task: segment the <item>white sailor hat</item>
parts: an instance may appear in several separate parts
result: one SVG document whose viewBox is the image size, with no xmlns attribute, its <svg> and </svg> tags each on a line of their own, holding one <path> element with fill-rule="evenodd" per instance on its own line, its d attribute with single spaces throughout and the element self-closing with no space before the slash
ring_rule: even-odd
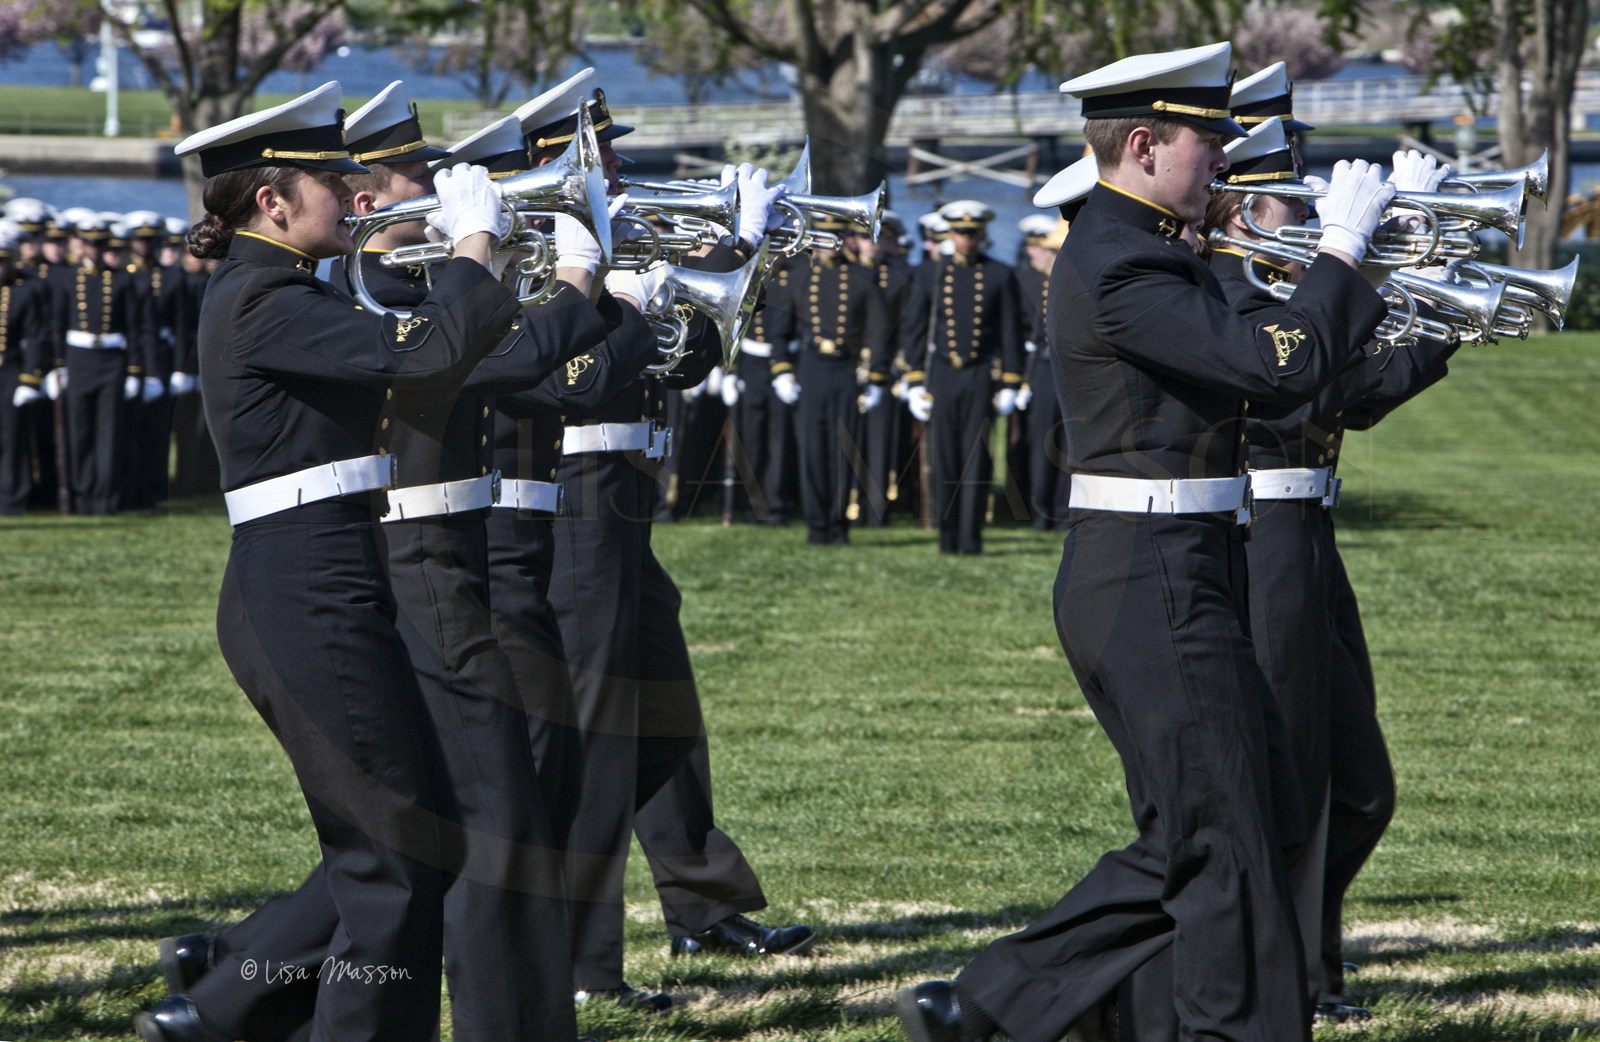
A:
<svg viewBox="0 0 1600 1042">
<path fill-rule="evenodd" d="M 58 214 L 57 220 L 62 227 L 75 234 L 78 228 L 86 224 L 93 224 L 96 220 L 96 212 L 84 207 L 79 206 L 66 208 Z"/>
<path fill-rule="evenodd" d="M 1025 240 L 1036 241 L 1044 239 L 1054 231 L 1057 221 L 1041 214 L 1024 216 L 1018 223 L 1018 229 L 1023 235 Z"/>
<path fill-rule="evenodd" d="M 1229 117 L 1231 43 L 1221 43 L 1169 52 L 1132 56 L 1061 84 L 1060 90 L 1082 99 L 1082 114 L 1086 119 L 1161 116 L 1181 119 L 1228 137 L 1242 137 L 1247 132 Z"/>
<path fill-rule="evenodd" d="M 147 210 L 131 211 L 124 216 L 123 220 L 134 236 L 156 238 L 165 235 L 165 226 L 163 217 L 154 211 Z"/>
<path fill-rule="evenodd" d="M 1295 119 L 1292 114 L 1292 83 L 1287 79 L 1285 62 L 1280 61 L 1236 83 L 1231 93 L 1230 106 L 1233 120 L 1248 128 L 1274 117 L 1282 118 L 1285 131 L 1314 130 L 1314 126 Z"/>
<path fill-rule="evenodd" d="M 21 233 L 33 234 L 44 230 L 49 214 L 47 207 L 39 200 L 27 197 L 18 197 L 10 200 L 4 207 L 5 218 L 16 225 Z"/>
<path fill-rule="evenodd" d="M 403 81 L 396 80 L 345 120 L 344 131 L 346 146 L 352 161 L 366 165 L 378 162 L 394 164 L 436 160 L 447 156 L 445 150 L 428 145 L 423 136 L 415 104 L 408 101 Z"/>
<path fill-rule="evenodd" d="M 7 260 L 12 258 L 16 249 L 24 234 L 24 230 L 20 223 L 6 219 L 0 221 L 0 260 Z"/>
<path fill-rule="evenodd" d="M 169 244 L 181 245 L 186 241 L 188 232 L 191 226 L 187 220 L 177 217 L 167 217 L 164 222 Z"/>
<path fill-rule="evenodd" d="M 509 115 L 490 124 L 453 146 L 443 158 L 434 161 L 429 165 L 436 170 L 465 162 L 486 167 L 492 179 L 498 179 L 527 171 L 531 166 L 531 159 L 517 119 L 514 115 Z"/>
<path fill-rule="evenodd" d="M 983 230 L 995 216 L 993 209 L 978 200 L 958 200 L 942 205 L 937 214 L 947 222 L 951 231 L 967 232 Z"/>
<path fill-rule="evenodd" d="M 1244 186 L 1264 182 L 1286 182 L 1301 183 L 1285 133 L 1282 121 L 1275 115 L 1256 125 L 1247 137 L 1229 143 L 1225 148 L 1230 160 L 1230 167 L 1217 177 L 1228 184 Z"/>
<path fill-rule="evenodd" d="M 936 238 L 947 234 L 949 230 L 949 223 L 936 211 L 931 211 L 918 218 L 918 226 L 924 238 Z"/>
<path fill-rule="evenodd" d="M 1084 157 L 1058 173 L 1037 192 L 1033 200 L 1035 206 L 1042 208 L 1060 207 L 1062 216 L 1069 221 L 1075 219 L 1077 212 L 1099 179 L 1097 158 L 1092 154 Z"/>
<path fill-rule="evenodd" d="M 529 143 L 530 150 L 535 153 L 553 147 L 564 150 L 576 132 L 578 124 L 577 111 L 580 104 L 588 104 L 598 140 L 604 142 L 631 132 L 634 127 L 615 124 L 609 114 L 603 89 L 599 88 L 597 74 L 592 67 L 583 70 L 524 104 L 514 112 Z"/>
<path fill-rule="evenodd" d="M 132 234 L 132 227 L 124 220 L 110 222 L 108 226 L 110 237 L 107 241 L 107 245 L 114 248 L 119 248 L 127 246 Z"/>
<path fill-rule="evenodd" d="M 211 177 L 224 172 L 261 166 L 293 165 L 342 173 L 366 173 L 368 169 L 352 161 L 344 143 L 340 105 L 343 89 L 338 81 L 331 81 L 310 92 L 281 105 L 234 119 L 191 135 L 174 149 L 177 156 L 200 153 L 203 176 Z"/>
</svg>

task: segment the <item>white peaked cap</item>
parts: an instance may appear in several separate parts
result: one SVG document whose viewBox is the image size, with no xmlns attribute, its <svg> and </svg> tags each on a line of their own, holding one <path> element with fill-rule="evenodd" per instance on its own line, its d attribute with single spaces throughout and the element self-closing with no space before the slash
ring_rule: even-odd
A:
<svg viewBox="0 0 1600 1042">
<path fill-rule="evenodd" d="M 598 77 L 594 68 L 590 67 L 582 70 L 556 86 L 542 93 L 521 106 L 513 113 L 524 133 L 532 131 L 563 119 L 575 113 L 579 106 L 593 100 L 598 84 Z"/>
<path fill-rule="evenodd" d="M 1225 147 L 1231 163 L 1238 163 L 1245 160 L 1258 158 L 1279 151 L 1286 151 L 1289 146 L 1284 132 L 1282 120 L 1275 116 L 1259 124 L 1251 130 L 1246 137 L 1229 142 Z"/>
<path fill-rule="evenodd" d="M 1060 84 L 1060 91 L 1082 98 L 1147 89 L 1221 86 L 1228 83 L 1231 61 L 1231 43 L 1223 42 L 1183 50 L 1131 56 Z"/>
<path fill-rule="evenodd" d="M 479 163 L 518 150 L 527 154 L 520 124 L 515 115 L 508 115 L 486 126 L 451 148 L 447 157 L 430 163 L 432 169 L 452 167 L 459 163 Z"/>
<path fill-rule="evenodd" d="M 1255 102 L 1264 101 L 1287 94 L 1290 88 L 1286 72 L 1286 62 L 1279 61 L 1246 78 L 1235 83 L 1231 96 L 1231 103 L 1235 107 Z"/>
<path fill-rule="evenodd" d="M 926 234 L 942 234 L 948 232 L 949 226 L 947 221 L 936 211 L 923 214 L 917 221 L 919 227 Z"/>
<path fill-rule="evenodd" d="M 1040 214 L 1027 215 L 1018 222 L 1018 231 L 1028 237 L 1047 237 L 1055 228 L 1057 219 Z"/>
<path fill-rule="evenodd" d="M 181 156 L 202 150 L 243 141 L 265 134 L 314 128 L 338 122 L 343 86 L 337 81 L 330 81 L 306 94 L 277 106 L 236 118 L 193 134 L 176 147 L 175 154 Z"/>
<path fill-rule="evenodd" d="M 1078 200 L 1088 195 L 1099 179 L 1097 158 L 1092 154 L 1079 160 L 1055 175 L 1034 195 L 1033 204 L 1041 208 L 1055 208 Z"/>
<path fill-rule="evenodd" d="M 338 81 L 329 81 L 316 89 L 280 105 L 240 117 L 195 133 L 178 145 L 174 153 L 179 156 L 200 152 L 206 175 L 282 161 L 338 172 L 365 173 L 365 168 L 351 161 L 343 147 L 343 135 L 339 128 L 342 88 Z M 256 143 L 257 138 L 272 140 Z"/>
<path fill-rule="evenodd" d="M 939 216 L 952 225 L 957 222 L 967 223 L 992 221 L 995 216 L 993 209 L 979 200 L 956 200 L 942 206 L 938 212 Z"/>
<path fill-rule="evenodd" d="M 167 217 L 165 220 L 165 227 L 169 235 L 186 235 L 190 228 L 190 224 L 187 220 L 177 217 Z"/>
<path fill-rule="evenodd" d="M 411 107 L 402 80 L 396 80 L 346 119 L 344 130 L 347 141 L 357 141 L 409 119 L 411 115 Z"/>
</svg>

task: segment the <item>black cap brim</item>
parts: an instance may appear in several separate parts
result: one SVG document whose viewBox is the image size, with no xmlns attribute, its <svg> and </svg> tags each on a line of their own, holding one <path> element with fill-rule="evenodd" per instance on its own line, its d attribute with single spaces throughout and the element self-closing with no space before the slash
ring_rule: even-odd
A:
<svg viewBox="0 0 1600 1042">
<path fill-rule="evenodd" d="M 295 160 L 286 165 L 293 165 L 321 171 L 326 171 L 344 174 L 365 174 L 371 172 L 369 168 L 349 159 L 317 160 Z"/>
<path fill-rule="evenodd" d="M 1248 137 L 1248 131 L 1241 125 L 1231 118 L 1213 119 L 1211 120 L 1180 115 L 1176 117 L 1204 129 L 1220 134 L 1225 139 Z"/>
<path fill-rule="evenodd" d="M 1315 126 L 1296 119 L 1290 119 L 1283 122 L 1283 129 L 1287 132 L 1316 130 Z"/>
<path fill-rule="evenodd" d="M 635 128 L 630 126 L 614 124 L 597 133 L 597 140 L 601 142 L 606 142 L 633 132 Z"/>
<path fill-rule="evenodd" d="M 424 161 L 430 162 L 445 158 L 452 154 L 445 150 L 429 145 L 425 145 L 414 150 L 382 160 L 375 160 L 371 162 L 375 164 L 380 162 L 395 165 Z"/>
</svg>

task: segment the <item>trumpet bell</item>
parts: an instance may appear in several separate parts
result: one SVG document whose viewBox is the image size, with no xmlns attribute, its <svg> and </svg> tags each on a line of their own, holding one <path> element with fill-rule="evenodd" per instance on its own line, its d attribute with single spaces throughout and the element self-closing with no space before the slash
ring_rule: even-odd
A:
<svg viewBox="0 0 1600 1042">
<path fill-rule="evenodd" d="M 1527 190 L 1525 182 L 1519 181 L 1496 191 L 1474 193 L 1422 192 L 1404 192 L 1396 194 L 1393 206 L 1399 207 L 1406 203 L 1419 203 L 1433 210 L 1440 215 L 1499 230 L 1514 240 L 1519 248 L 1522 244 L 1523 220 Z"/>
<path fill-rule="evenodd" d="M 789 195 L 802 194 L 809 194 L 812 188 L 811 177 L 809 136 L 807 136 L 801 154 L 790 174 L 777 183 L 777 187 L 783 187 Z"/>
<path fill-rule="evenodd" d="M 1549 153 L 1547 148 L 1536 161 L 1519 168 L 1453 176 L 1442 182 L 1441 187 L 1460 186 L 1474 192 L 1504 188 L 1521 182 L 1525 185 L 1527 194 L 1548 205 Z"/>
<path fill-rule="evenodd" d="M 882 217 L 886 203 L 887 183 L 882 183 L 870 192 L 855 197 L 814 195 L 807 193 L 792 193 L 785 196 L 784 200 L 809 213 L 821 213 L 840 218 L 854 224 L 868 228 L 874 241 L 878 238 L 881 228 Z"/>
<path fill-rule="evenodd" d="M 1555 322 L 1558 329 L 1564 326 L 1564 313 L 1570 302 L 1575 285 L 1580 259 L 1576 256 L 1562 269 L 1548 270 L 1526 269 L 1480 262 L 1462 266 L 1467 274 L 1478 274 L 1487 281 L 1502 282 L 1531 293 L 1541 301 L 1537 306 Z"/>
<path fill-rule="evenodd" d="M 671 190 L 656 196 L 630 198 L 628 208 L 630 213 L 646 218 L 658 214 L 674 217 L 689 217 L 712 222 L 729 229 L 735 229 L 739 200 L 737 181 L 722 187 L 694 192 Z M 668 187 L 642 182 L 625 182 L 625 185 L 660 190 Z"/>
<path fill-rule="evenodd" d="M 1504 301 L 1506 287 L 1502 282 L 1491 286 L 1443 283 L 1404 271 L 1396 271 L 1390 275 L 1390 281 L 1399 285 L 1415 297 L 1456 313 L 1449 316 L 1452 324 L 1459 325 L 1464 321 L 1478 331 L 1482 337 L 1493 337 L 1497 316 Z"/>
<path fill-rule="evenodd" d="M 714 272 L 678 266 L 674 268 L 667 281 L 672 287 L 676 299 L 705 314 L 713 323 L 721 339 L 725 367 L 733 364 L 760 297 L 769 244 L 764 238 L 757 252 L 737 270 L 729 272 Z"/>
</svg>

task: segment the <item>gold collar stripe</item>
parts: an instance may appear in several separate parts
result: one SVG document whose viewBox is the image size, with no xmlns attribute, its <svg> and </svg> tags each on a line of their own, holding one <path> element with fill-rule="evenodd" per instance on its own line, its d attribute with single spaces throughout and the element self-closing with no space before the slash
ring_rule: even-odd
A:
<svg viewBox="0 0 1600 1042">
<path fill-rule="evenodd" d="M 1151 108 L 1159 112 L 1167 112 L 1177 115 L 1190 116 L 1208 119 L 1224 119 L 1229 118 L 1231 112 L 1227 109 L 1217 109 L 1183 105 L 1159 100 L 1151 102 Z"/>
</svg>

